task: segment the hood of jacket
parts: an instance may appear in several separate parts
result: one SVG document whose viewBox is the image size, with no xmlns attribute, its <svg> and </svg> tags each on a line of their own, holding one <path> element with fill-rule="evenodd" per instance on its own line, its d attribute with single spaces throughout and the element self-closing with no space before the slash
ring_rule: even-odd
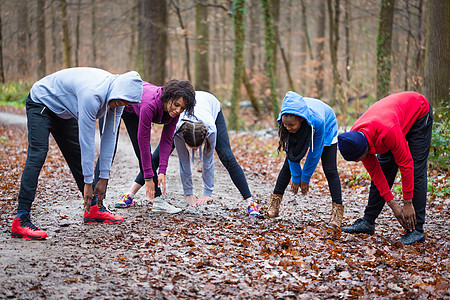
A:
<svg viewBox="0 0 450 300">
<path fill-rule="evenodd" d="M 307 104 L 303 96 L 291 91 L 286 93 L 283 102 L 277 121 L 279 123 L 281 122 L 281 118 L 283 114 L 291 114 L 299 116 L 305 119 L 310 126 L 313 126 L 312 121 L 312 115 L 310 109 Z"/>
<path fill-rule="evenodd" d="M 106 100 L 108 102 L 114 99 L 119 99 L 131 102 L 130 104 L 140 103 L 142 98 L 143 88 L 142 81 L 140 75 L 135 71 L 131 71 L 126 73 L 118 75 L 115 75 L 115 77 L 112 81 L 110 87 L 110 91 L 108 95 Z"/>
</svg>

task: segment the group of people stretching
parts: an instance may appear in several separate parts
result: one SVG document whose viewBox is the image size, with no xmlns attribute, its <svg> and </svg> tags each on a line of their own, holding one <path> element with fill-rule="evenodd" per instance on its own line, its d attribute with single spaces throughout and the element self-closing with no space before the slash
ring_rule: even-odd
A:
<svg viewBox="0 0 450 300">
<path fill-rule="evenodd" d="M 84 223 L 121 223 L 124 218 L 107 210 L 103 204 L 112 163 L 115 155 L 120 121 L 123 120 L 139 163 L 140 171 L 128 192 L 121 195 L 114 207 L 125 208 L 133 206 L 135 194 L 144 186 L 146 195 L 152 203 L 152 212 L 173 214 L 183 211 L 166 201 L 166 175 L 170 153 L 176 148 L 179 160 L 180 174 L 184 195 L 189 205 L 194 207 L 208 203 L 214 190 L 214 153 L 215 151 L 246 203 L 246 213 L 251 217 L 279 217 L 282 198 L 290 182 L 292 193 L 308 194 L 310 180 L 320 160 L 327 179 L 332 201 L 329 225 L 345 232 L 373 234 L 377 218 L 386 202 L 405 231 L 399 241 L 405 244 L 425 241 L 424 229 L 427 183 L 427 160 L 430 147 L 433 118 L 431 106 L 425 97 L 415 92 L 396 93 L 376 102 L 356 121 L 350 131 L 338 135 L 338 125 L 333 110 L 321 100 L 305 97 L 290 91 L 284 97 L 278 120 L 279 151 L 286 151 L 286 158 L 278 177 L 265 214 L 261 212 L 249 189 L 244 172 L 235 159 L 231 148 L 224 116 L 218 99 L 209 92 L 195 91 L 189 81 L 171 80 L 161 87 L 143 81 L 136 71 L 116 75 L 97 68 L 79 67 L 61 70 L 45 77 L 34 84 L 26 101 L 28 136 L 28 152 L 19 190 L 17 214 L 11 229 L 12 237 L 33 240 L 46 239 L 47 233 L 34 225 L 30 219 L 31 206 L 35 198 L 39 174 L 47 156 L 50 132 L 58 145 L 84 198 Z M 337 166 L 337 149 L 347 161 L 362 161 L 372 179 L 368 201 L 363 218 L 356 220 L 352 225 L 341 227 L 344 213 L 340 181 Z M 202 163 L 203 194 L 198 198 L 194 195 L 190 162 L 194 160 L 197 149 Z M 403 193 L 403 206 L 397 203 L 391 191 L 398 169 L 400 169 Z M 163 125 L 159 144 L 153 152 L 150 145 L 152 123 Z M 100 153 L 95 163 L 95 133 L 98 118 L 100 129 Z M 300 163 L 306 155 L 303 168 Z"/>
</svg>

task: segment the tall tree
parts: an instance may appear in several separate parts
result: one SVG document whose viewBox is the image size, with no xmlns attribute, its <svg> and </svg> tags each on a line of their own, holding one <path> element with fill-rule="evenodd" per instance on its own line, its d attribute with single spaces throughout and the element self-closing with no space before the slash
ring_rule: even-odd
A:
<svg viewBox="0 0 450 300">
<path fill-rule="evenodd" d="M 350 48 L 351 42 L 351 0 L 345 0 L 345 43 L 346 71 L 346 80 L 350 82 L 351 76 L 351 69 L 352 71 L 351 62 Z"/>
<path fill-rule="evenodd" d="M 77 7 L 76 27 L 75 32 L 76 39 L 75 44 L 75 66 L 79 66 L 79 55 L 80 37 L 80 26 L 81 8 L 81 0 L 78 0 Z"/>
<path fill-rule="evenodd" d="M 430 0 L 428 4 L 427 37 L 425 60 L 425 68 L 423 93 L 431 102 L 433 106 L 438 107 L 442 105 L 448 106 L 450 103 L 450 1 Z"/>
<path fill-rule="evenodd" d="M 168 24 L 167 5 L 166 0 L 142 0 L 141 21 L 140 35 L 141 39 L 143 66 L 142 75 L 144 79 L 157 85 L 164 85 L 166 74 L 166 70 L 165 66 L 167 57 L 167 30 Z"/>
<path fill-rule="evenodd" d="M 239 126 L 238 118 L 239 114 L 239 109 L 241 96 L 240 93 L 240 88 L 242 84 L 242 80 L 244 71 L 244 53 L 245 31 L 244 21 L 245 11 L 245 0 L 237 0 L 233 2 L 233 13 L 234 33 L 235 37 L 234 48 L 234 61 L 233 84 L 231 99 L 230 124 L 230 128 L 234 130 L 238 130 Z"/>
<path fill-rule="evenodd" d="M 412 77 L 412 89 L 418 92 L 422 91 L 423 80 L 424 68 L 424 50 L 425 48 L 423 40 L 424 33 L 423 32 L 423 0 L 418 0 L 417 5 L 413 6 L 417 8 L 417 26 L 415 31 L 416 33 L 415 42 L 416 48 L 414 58 L 414 66 L 413 71 L 414 73 Z"/>
<path fill-rule="evenodd" d="M 68 17 L 67 6 L 66 0 L 60 0 L 60 7 L 62 20 L 63 42 L 64 65 L 65 69 L 71 67 L 71 51 L 69 35 Z"/>
<path fill-rule="evenodd" d="M 196 36 L 195 43 L 196 47 L 195 52 L 195 88 L 198 90 L 203 90 L 207 91 L 210 89 L 209 74 L 209 34 L 208 13 L 208 6 L 200 2 L 196 3 Z"/>
<path fill-rule="evenodd" d="M 261 6 L 264 23 L 264 27 L 265 35 L 264 39 L 265 43 L 265 51 L 266 71 L 268 75 L 270 95 L 269 97 L 271 105 L 271 109 L 275 120 L 277 119 L 279 112 L 279 106 L 276 88 L 275 56 L 274 51 L 276 44 L 274 25 L 273 20 L 270 2 L 270 0 L 261 0 Z"/>
<path fill-rule="evenodd" d="M 137 21 L 139 12 L 138 7 L 139 9 L 139 0 L 134 0 L 133 5 L 134 3 L 131 13 L 131 21 L 130 28 L 131 32 L 130 41 L 130 46 L 128 54 L 129 56 L 129 68 L 131 69 L 135 69 L 136 67 L 136 59 L 135 59 L 137 55 L 135 52 L 136 46 L 136 35 Z"/>
<path fill-rule="evenodd" d="M 46 75 L 46 49 L 45 26 L 45 0 L 38 0 L 37 5 L 37 38 L 38 60 L 38 68 L 37 66 L 38 77 L 41 78 Z"/>
<path fill-rule="evenodd" d="M 92 46 L 92 54 L 93 66 L 96 66 L 97 60 L 97 48 L 96 44 L 97 38 L 97 19 L 96 4 L 96 0 L 92 0 L 91 3 L 91 21 L 92 19 L 91 26 Z"/>
<path fill-rule="evenodd" d="M 329 25 L 329 41 L 330 55 L 332 67 L 333 75 L 333 82 L 329 105 L 333 107 L 336 102 L 336 98 L 342 97 L 341 86 L 341 80 L 338 68 L 338 53 L 340 37 L 339 32 L 339 23 L 341 10 L 340 9 L 340 0 L 327 0 L 328 7 Z M 334 4 L 334 10 L 333 7 L 333 2 Z"/>
<path fill-rule="evenodd" d="M 315 81 L 316 97 L 320 99 L 322 98 L 324 93 L 323 89 L 324 83 L 324 62 L 325 40 L 325 19 L 326 11 L 325 0 L 318 0 L 318 16 L 317 35 L 316 42 L 317 40 L 316 51 L 316 57 L 317 61 L 315 63 Z"/>
<path fill-rule="evenodd" d="M 185 45 L 186 61 L 185 66 L 188 80 L 191 81 L 190 62 L 190 51 L 187 30 L 185 27 L 182 16 L 181 15 L 181 11 L 178 3 L 175 3 L 174 0 L 171 0 L 171 3 L 175 10 L 183 33 Z"/>
<path fill-rule="evenodd" d="M 29 2 L 23 0 L 18 2 L 18 16 L 17 20 L 18 24 L 18 57 L 17 61 L 18 67 L 18 72 L 22 74 L 28 74 L 29 70 L 28 69 L 28 53 L 27 49 L 29 49 L 30 34 L 29 23 L 29 17 L 28 8 Z"/>
<path fill-rule="evenodd" d="M 259 0 L 249 0 L 248 14 L 250 23 L 249 25 L 248 42 L 247 46 L 248 54 L 248 64 L 250 72 L 249 73 L 250 80 L 252 79 L 254 74 L 258 71 L 258 64 L 259 60 L 257 58 L 257 53 L 261 46 L 261 40 L 259 32 L 260 27 L 259 22 L 260 12 L 258 4 Z"/>
<path fill-rule="evenodd" d="M 2 2 L 0 2 L 0 83 L 5 83 L 4 71 L 3 62 L 3 44 L 2 25 Z"/>
<path fill-rule="evenodd" d="M 377 83 L 376 96 L 378 100 L 388 95 L 390 87 L 391 61 L 391 51 L 392 45 L 391 45 L 393 29 L 393 25 L 395 4 L 395 0 L 381 0 L 381 7 L 379 17 L 379 27 L 376 47 L 377 57 L 377 72 L 376 81 Z"/>
</svg>

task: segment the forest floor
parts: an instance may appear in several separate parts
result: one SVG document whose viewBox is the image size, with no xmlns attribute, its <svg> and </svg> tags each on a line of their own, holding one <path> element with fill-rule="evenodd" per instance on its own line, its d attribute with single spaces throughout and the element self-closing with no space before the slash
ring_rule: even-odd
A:
<svg viewBox="0 0 450 300">
<path fill-rule="evenodd" d="M 26 120 L 23 109 L 3 108 L 0 117 L 0 208 L 0 298 L 21 299 L 165 299 L 195 298 L 212 299 L 323 299 L 450 298 L 450 242 L 449 195 L 430 194 L 427 206 L 426 242 L 406 247 L 397 241 L 404 232 L 386 207 L 378 219 L 374 235 L 350 235 L 327 227 L 331 207 L 331 202 L 325 177 L 319 165 L 311 181 L 309 196 L 295 195 L 287 191 L 282 203 L 280 219 L 254 219 L 247 216 L 246 205 L 217 156 L 215 167 L 215 188 L 211 202 L 200 208 L 189 208 L 184 200 L 176 155 L 170 157 L 167 178 L 169 203 L 184 209 L 177 215 L 152 214 L 143 189 L 137 196 L 137 206 L 120 210 L 113 208 L 120 193 L 128 191 L 138 171 L 137 161 L 126 133 L 122 130 L 105 203 L 112 211 L 125 217 L 125 222 L 118 224 L 83 224 L 83 201 L 69 170 L 55 142 L 51 139 L 49 155 L 42 171 L 32 213 L 32 222 L 50 235 L 44 241 L 29 241 L 11 238 L 10 230 L 16 207 L 21 174 L 26 159 L 27 141 Z M 251 191 L 262 209 L 266 207 L 285 156 L 276 152 L 277 142 L 273 134 L 261 132 L 230 134 L 233 150 L 246 175 Z M 367 200 L 369 180 L 361 164 L 348 163 L 340 159 L 338 163 L 345 207 L 344 223 L 349 224 L 362 215 Z M 436 186 L 448 185 L 448 175 L 430 171 L 430 182 Z M 201 172 L 194 172 L 194 185 L 197 197 L 202 190 Z M 157 143 L 157 130 L 152 140 Z"/>
</svg>

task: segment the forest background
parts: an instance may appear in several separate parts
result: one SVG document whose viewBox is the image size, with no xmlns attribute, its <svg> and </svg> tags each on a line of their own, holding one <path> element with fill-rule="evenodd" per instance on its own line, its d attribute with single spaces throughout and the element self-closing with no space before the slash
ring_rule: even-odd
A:
<svg viewBox="0 0 450 300">
<path fill-rule="evenodd" d="M 199 1 L 163 0 L 1 0 L 1 5 L 0 82 L 22 82 L 29 85 L 48 74 L 64 68 L 78 66 L 93 66 L 120 73 L 133 69 L 137 70 L 145 81 L 160 85 L 172 78 L 191 80 L 197 90 L 205 90 L 214 93 L 229 109 L 229 126 L 233 129 L 246 129 L 250 127 L 273 125 L 273 123 L 258 122 L 268 115 L 277 116 L 283 95 L 289 90 L 325 101 L 334 108 L 341 125 L 349 125 L 373 102 L 391 93 L 409 90 L 421 91 L 436 107 L 448 107 L 450 80 L 450 2 L 440 0 L 263 0 L 231 1 L 221 0 Z M 253 122 L 246 124 L 240 116 L 242 107 L 251 106 L 250 112 Z"/>
<path fill-rule="evenodd" d="M 19 125 L 0 122 L 0 206 L 0 285 L 0 297 L 31 299 L 61 297 L 62 291 L 69 298 L 160 298 L 177 299 L 181 297 L 278 298 L 358 298 L 363 299 L 448 298 L 450 264 L 448 207 L 450 203 L 449 167 L 450 0 L 249 0 L 245 1 L 115 0 L 0 0 L 0 110 L 18 113 L 5 115 L 14 123 L 17 116 L 22 117 Z M 142 200 L 132 209 L 121 211 L 127 221 L 117 226 L 85 226 L 80 220 L 82 201 L 65 162 L 55 142 L 51 140 L 50 151 L 42 174 L 33 215 L 38 225 L 49 232 L 51 239 L 28 247 L 10 236 L 10 228 L 14 215 L 20 179 L 27 153 L 24 101 L 34 81 L 61 69 L 76 66 L 94 66 L 117 74 L 136 69 L 146 81 L 160 85 L 172 78 L 191 80 L 197 90 L 211 91 L 220 99 L 229 128 L 231 145 L 263 210 L 284 160 L 284 154 L 276 151 L 275 119 L 286 91 L 293 90 L 305 96 L 317 97 L 333 107 L 343 131 L 375 101 L 391 93 L 412 90 L 423 93 L 433 104 L 435 116 L 430 160 L 427 211 L 427 241 L 421 245 L 404 246 L 397 242 L 402 230 L 388 211 L 379 216 L 376 235 L 346 235 L 326 227 L 329 216 L 328 190 L 325 177 L 319 166 L 313 177 L 311 194 L 305 197 L 285 193 L 280 219 L 251 220 L 244 214 L 243 203 L 230 183 L 225 169 L 217 162 L 215 199 L 202 210 L 189 209 L 183 200 L 176 159 L 169 160 L 170 201 L 186 211 L 176 216 L 154 216 Z M 346 208 L 344 222 L 348 224 L 361 215 L 367 202 L 367 189 L 371 180 L 362 165 L 346 162 L 339 155 L 338 166 Z M 121 141 L 113 168 L 108 203 L 126 189 L 138 168 L 127 137 Z M 201 186 L 201 173 L 194 172 L 196 185 Z M 401 185 L 397 182 L 392 190 L 401 196 Z M 3 104 L 21 106 L 17 110 Z"/>
</svg>

